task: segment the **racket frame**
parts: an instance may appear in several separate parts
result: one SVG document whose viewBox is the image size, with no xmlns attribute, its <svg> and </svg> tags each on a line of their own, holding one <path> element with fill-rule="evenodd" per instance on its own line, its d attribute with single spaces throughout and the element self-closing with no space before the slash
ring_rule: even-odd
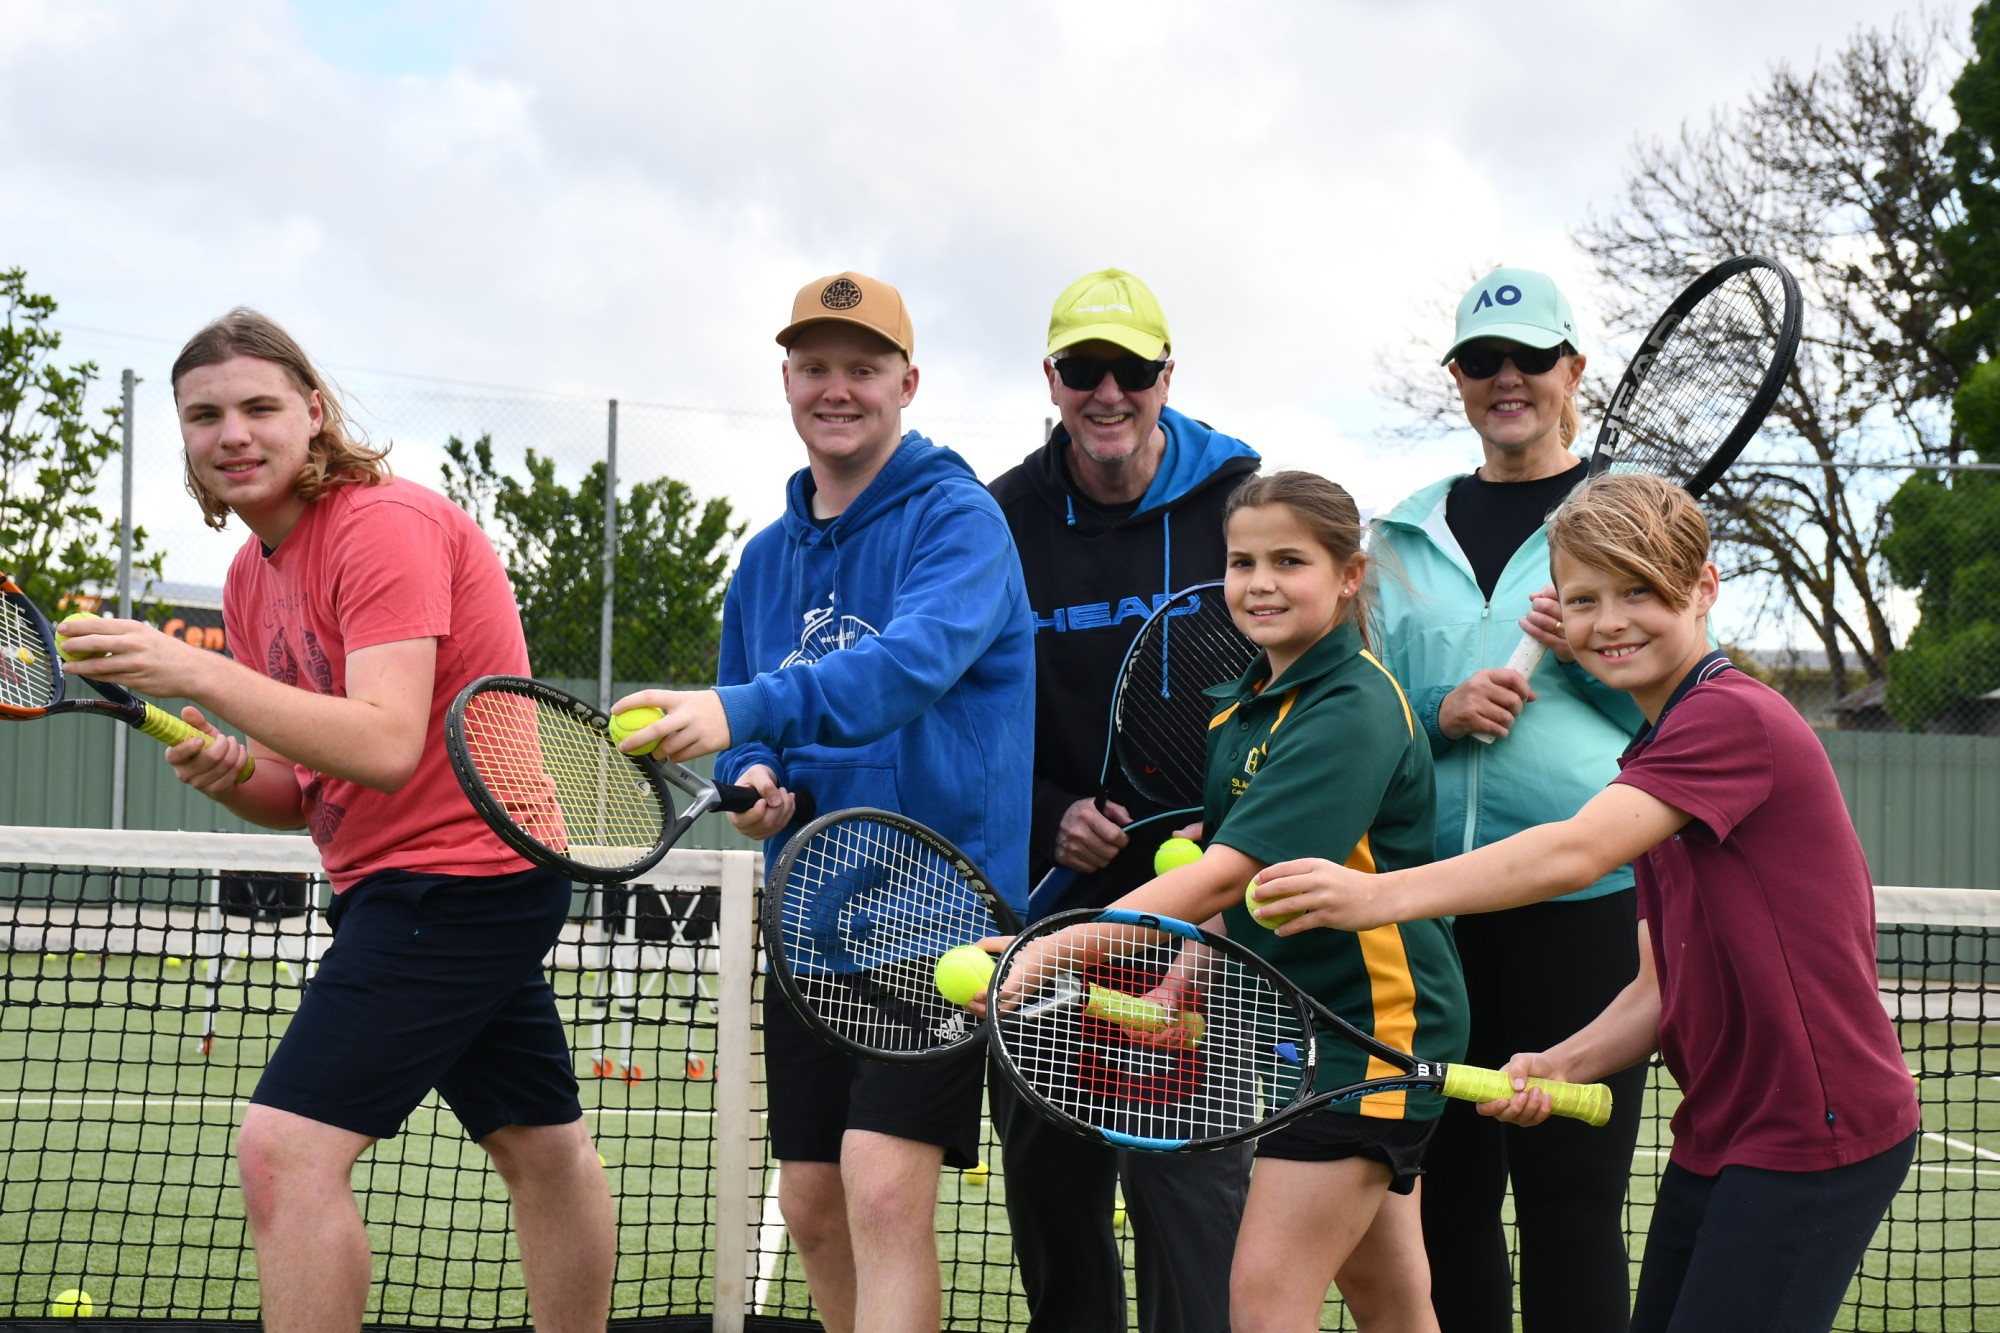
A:
<svg viewBox="0 0 2000 1333">
<path fill-rule="evenodd" d="M 1178 919 L 1157 914 L 1114 908 L 1063 912 L 1042 919 L 1016 937 L 998 960 L 991 986 L 994 994 L 1005 984 L 1020 951 L 1043 938 L 1076 926 L 1099 924 L 1145 928 L 1176 936 L 1229 957 L 1260 977 L 1295 1014 L 1301 1035 L 1292 1097 L 1257 1120 L 1226 1132 L 1199 1138 L 1173 1139 L 1137 1136 L 1097 1126 L 1051 1103 L 1024 1071 L 1008 1039 L 1009 1023 L 1044 1007 L 1034 1000 L 989 1020 L 993 1062 L 1037 1113 L 1074 1133 L 1122 1147 L 1164 1153 L 1209 1151 L 1253 1140 L 1333 1104 L 1379 1093 L 1426 1090 L 1457 1099 L 1490 1100 L 1513 1092 L 1505 1073 L 1475 1066 L 1422 1059 L 1383 1042 L 1348 1021 L 1293 983 L 1280 969 L 1239 942 Z M 1362 1052 L 1391 1066 L 1397 1073 L 1316 1092 L 1322 1026 Z M 1548 1088 L 1563 1114 L 1601 1125 L 1609 1117 L 1611 1092 L 1603 1084 L 1581 1085 L 1531 1079 L 1532 1084 Z M 1059 1000 L 1082 988 L 1082 982 L 1059 977 L 1051 982 Z"/>
<path fill-rule="evenodd" d="M 195 737 L 208 745 L 213 738 L 169 712 L 114 683 L 80 675 L 76 678 L 86 681 L 99 698 L 74 697 L 70 693 L 70 676 L 62 670 L 63 659 L 53 624 L 9 574 L 0 574 L 0 598 L 22 615 L 41 643 L 51 678 L 51 699 L 41 707 L 0 703 L 0 721 L 23 722 L 66 714 L 86 714 L 116 719 L 169 746 Z M 247 757 L 236 779 L 240 785 L 255 773 L 255 756 Z M 8 664 L 0 662 L 0 669 L 9 669 Z"/>
<path fill-rule="evenodd" d="M 635 755 L 619 750 L 609 735 L 609 717 L 590 702 L 534 678 L 502 674 L 483 676 L 467 684 L 448 707 L 445 726 L 447 754 L 458 782 L 480 819 L 514 850 L 533 863 L 586 883 L 620 883 L 637 877 L 655 866 L 701 816 L 716 810 L 739 811 L 750 809 L 760 798 L 754 788 L 713 782 L 674 760 L 657 755 Z M 603 866 L 577 860 L 535 838 L 513 820 L 481 774 L 466 735 L 465 712 L 476 697 L 493 693 L 510 695 L 561 711 L 602 737 L 607 755 L 630 766 L 631 774 L 647 784 L 666 814 L 654 844 L 642 855 L 622 865 Z M 676 817 L 674 789 L 691 798 Z"/>
<path fill-rule="evenodd" d="M 791 838 L 767 871 L 759 922 L 769 972 L 786 1004 L 814 1034 L 844 1052 L 866 1059 L 899 1064 L 926 1063 L 954 1056 L 987 1039 L 991 1018 L 978 1018 L 958 1008 L 964 1026 L 948 1040 L 922 1049 L 885 1049 L 864 1044 L 822 1017 L 798 978 L 785 932 L 785 906 L 793 868 L 816 837 L 829 828 L 846 822 L 868 822 L 882 825 L 909 836 L 943 859 L 987 909 L 995 924 L 992 934 L 1011 935 L 1021 931 L 1020 918 L 971 859 L 947 838 L 906 815 L 871 807 L 854 807 L 830 812 L 811 820 Z M 946 948 L 978 941 L 958 939 Z"/>
</svg>

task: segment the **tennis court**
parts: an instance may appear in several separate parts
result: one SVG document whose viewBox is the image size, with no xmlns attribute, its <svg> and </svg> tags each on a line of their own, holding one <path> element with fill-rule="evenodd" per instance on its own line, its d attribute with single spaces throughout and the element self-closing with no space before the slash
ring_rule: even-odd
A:
<svg viewBox="0 0 2000 1333">
<path fill-rule="evenodd" d="M 0 977 L 0 1320 L 42 1317 L 59 1291 L 89 1290 L 98 1315 L 118 1320 L 250 1325 L 257 1317 L 257 1286 L 229 1149 L 242 1104 L 297 998 L 300 978 L 325 941 L 315 914 L 297 909 L 319 886 L 282 879 L 312 865 L 312 848 L 295 838 L 0 828 Z M 550 962 L 572 1032 L 591 1126 L 610 1176 L 620 1223 L 613 1320 L 632 1329 L 810 1327 L 805 1285 L 779 1225 L 764 1150 L 754 1021 L 752 854 L 676 851 L 651 877 L 665 892 L 649 918 L 641 903 L 609 917 L 589 898 Z M 1977 892 L 1882 890 L 1882 984 L 1922 1089 L 1926 1131 L 1915 1168 L 1865 1265 L 1838 1328 L 1875 1330 L 1991 1328 L 2000 1298 L 2000 906 Z M 413 1328 L 522 1328 L 528 1321 L 499 1182 L 442 1107 L 426 1104 L 399 1138 L 375 1146 L 355 1174 L 377 1260 L 370 1323 Z M 1011 1261 L 997 1146 L 988 1144 L 989 1177 L 947 1173 L 938 1217 L 948 1328 L 999 1331 L 1026 1322 Z M 1675 1094 L 1656 1075 L 1628 1206 L 1628 1233 L 1642 1234 Z M 1328 1304 L 1326 1328 L 1343 1327 L 1337 1302 Z"/>
</svg>

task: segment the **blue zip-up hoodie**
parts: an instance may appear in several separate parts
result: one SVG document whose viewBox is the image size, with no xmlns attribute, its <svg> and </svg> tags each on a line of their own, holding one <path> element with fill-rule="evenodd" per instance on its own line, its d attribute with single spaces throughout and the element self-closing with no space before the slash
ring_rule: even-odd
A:
<svg viewBox="0 0 2000 1333">
<path fill-rule="evenodd" d="M 1617 759 L 1645 719 L 1630 696 L 1602 685 L 1581 668 L 1546 655 L 1531 680 L 1538 697 L 1527 705 L 1507 737 L 1489 746 L 1467 737 L 1449 741 L 1438 728 L 1442 698 L 1478 670 L 1503 666 L 1522 635 L 1517 622 L 1533 594 L 1551 581 L 1546 524 L 1510 556 L 1489 604 L 1445 517 L 1446 496 L 1461 476 L 1450 476 L 1415 493 L 1374 522 L 1378 537 L 1388 539 L 1389 558 L 1376 563 L 1370 594 L 1380 658 L 1404 687 L 1414 714 L 1430 738 L 1437 790 L 1437 855 L 1440 860 L 1501 840 L 1533 825 L 1568 818 L 1617 775 Z M 1595 897 L 1633 885 L 1631 868 L 1622 866 L 1568 899 Z"/>
<path fill-rule="evenodd" d="M 866 489 L 842 514 L 823 524 L 812 519 L 812 473 L 802 468 L 788 482 L 786 514 L 749 541 L 725 599 L 717 685 L 735 743 L 717 759 L 717 776 L 731 781 L 756 764 L 768 765 L 784 786 L 811 793 L 820 813 L 861 805 L 895 810 L 929 826 L 959 846 L 1017 910 L 1025 909 L 1034 701 L 1033 621 L 1012 539 L 995 502 L 959 455 L 910 431 Z M 765 844 L 767 857 L 781 851 L 783 834 Z"/>
</svg>

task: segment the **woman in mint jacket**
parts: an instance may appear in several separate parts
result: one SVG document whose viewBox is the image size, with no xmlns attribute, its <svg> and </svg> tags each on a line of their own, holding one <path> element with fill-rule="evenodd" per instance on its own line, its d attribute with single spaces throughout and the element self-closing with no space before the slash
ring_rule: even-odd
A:
<svg viewBox="0 0 2000 1333">
<path fill-rule="evenodd" d="M 1437 856 L 1441 861 L 1541 823 L 1568 818 L 1615 775 L 1617 758 L 1644 720 L 1628 696 L 1601 686 L 1568 659 L 1552 593 L 1545 520 L 1585 473 L 1571 447 L 1579 428 L 1573 398 L 1584 368 L 1568 303 L 1547 276 L 1529 270 L 1500 268 L 1477 284 L 1463 299 L 1447 362 L 1484 455 L 1477 471 L 1438 480 L 1376 520 L 1378 643 L 1432 745 L 1437 790 Z M 1624 1333 L 1631 1287 L 1621 1209 L 1635 1143 L 1645 1072 L 1644 1065 L 1614 1078 L 1614 1122 L 1601 1129 L 1567 1121 L 1553 1140 L 1480 1116 L 1463 1102 L 1448 1107 L 1427 1156 L 1422 1215 L 1441 1333 L 1500 1333 L 1513 1330 L 1513 1276 L 1502 1229 L 1502 1204 L 1511 1183 L 1520 1249 L 1519 1302 L 1525 1333 Z M 1541 1050 L 1590 1021 L 1638 972 L 1631 870 L 1621 869 L 1567 898 L 1455 922 L 1472 1015 L 1468 1061 L 1498 1068 L 1517 1052 Z M 1551 649 L 1527 680 L 1504 665 L 1526 629 Z"/>
</svg>

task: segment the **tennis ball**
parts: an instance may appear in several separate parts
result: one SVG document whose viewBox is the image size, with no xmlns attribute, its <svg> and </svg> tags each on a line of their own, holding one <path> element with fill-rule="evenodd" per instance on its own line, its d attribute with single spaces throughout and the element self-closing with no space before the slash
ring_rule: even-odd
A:
<svg viewBox="0 0 2000 1333">
<path fill-rule="evenodd" d="M 1127 1212 L 1122 1203 L 1115 1207 L 1112 1216 L 1112 1220 L 1114 1228 L 1122 1231 L 1126 1226 Z"/>
<path fill-rule="evenodd" d="M 1183 865 L 1190 864 L 1201 859 L 1202 851 L 1197 842 L 1181 837 L 1171 837 L 1162 842 L 1156 851 L 1154 859 L 1154 870 L 1156 875 L 1163 875 Z"/>
<path fill-rule="evenodd" d="M 94 1299 L 86 1290 L 71 1288 L 63 1291 L 52 1299 L 49 1309 L 51 1317 L 87 1317 L 94 1314 Z"/>
<path fill-rule="evenodd" d="M 990 1175 L 990 1169 L 987 1163 L 981 1161 L 972 1166 L 963 1170 L 962 1177 L 965 1184 L 972 1186 L 983 1186 L 988 1183 Z"/>
<path fill-rule="evenodd" d="M 88 653 L 72 652 L 67 648 L 61 646 L 64 641 L 58 636 L 59 651 L 64 660 L 77 661 L 90 657 L 99 657 L 109 655 L 102 653 Z M 66 623 L 80 619 L 97 619 L 96 614 L 91 612 L 75 612 L 62 618 L 58 623 Z"/>
<path fill-rule="evenodd" d="M 1266 928 L 1274 930 L 1285 923 L 1295 919 L 1302 913 L 1292 913 L 1273 917 L 1257 918 L 1254 911 L 1259 905 L 1255 895 L 1257 883 L 1253 878 L 1246 887 L 1245 904 L 1251 910 L 1253 919 Z"/>
<path fill-rule="evenodd" d="M 183 966 L 183 959 L 176 956 L 170 956 L 165 959 L 165 966 L 171 969 L 177 969 Z"/>
<path fill-rule="evenodd" d="M 967 1004 L 988 985 L 996 964 L 992 956 L 975 945 L 964 945 L 949 950 L 939 958 L 935 968 L 935 983 L 940 994 L 955 1005 Z"/>
<path fill-rule="evenodd" d="M 660 720 L 664 715 L 661 709 L 650 707 L 642 707 L 623 711 L 612 716 L 609 722 L 608 733 L 613 743 L 618 744 L 637 731 Z M 644 754 L 651 753 L 651 749 L 634 752 Z"/>
</svg>

